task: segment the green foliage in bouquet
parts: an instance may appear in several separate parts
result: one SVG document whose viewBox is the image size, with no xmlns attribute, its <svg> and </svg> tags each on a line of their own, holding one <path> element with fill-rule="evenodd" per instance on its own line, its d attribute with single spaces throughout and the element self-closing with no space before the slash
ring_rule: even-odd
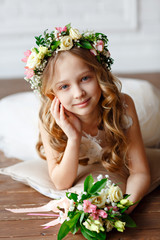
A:
<svg viewBox="0 0 160 240">
<path fill-rule="evenodd" d="M 132 218 L 124 212 L 131 206 L 135 204 L 128 200 L 129 195 L 123 195 L 121 189 L 117 185 L 112 183 L 108 178 L 103 178 L 101 174 L 98 178 L 98 181 L 94 183 L 92 175 L 86 177 L 84 184 L 84 191 L 79 194 L 66 192 L 66 196 L 70 201 L 70 205 L 68 213 L 68 218 L 62 224 L 59 230 L 58 235 L 58 240 L 63 239 L 70 231 L 73 235 L 79 230 L 86 239 L 91 240 L 96 239 L 105 240 L 107 232 L 111 231 L 114 227 L 118 231 L 123 232 L 126 227 L 136 227 L 136 225 Z"/>
</svg>

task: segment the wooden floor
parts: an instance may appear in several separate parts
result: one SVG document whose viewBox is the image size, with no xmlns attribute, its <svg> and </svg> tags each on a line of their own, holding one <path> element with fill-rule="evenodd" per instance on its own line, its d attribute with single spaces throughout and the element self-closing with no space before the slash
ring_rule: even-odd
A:
<svg viewBox="0 0 160 240">
<path fill-rule="evenodd" d="M 60 226 L 53 227 L 44 230 L 41 225 L 47 223 L 53 219 L 48 217 L 29 216 L 25 214 L 16 214 L 6 211 L 5 208 L 37 207 L 46 204 L 50 199 L 44 196 L 37 192 L 33 189 L 19 182 L 14 181 L 9 177 L 4 175 L 0 175 L 0 239 L 6 240 L 10 239 L 17 240 L 52 240 L 57 239 L 58 230 Z M 121 233 L 114 231 L 108 234 L 107 240 L 160 240 L 160 188 L 157 188 L 143 199 L 138 206 L 131 215 L 137 224 L 137 228 L 131 229 L 126 229 L 124 233 Z M 8 82 L 4 81 L 0 81 L 0 98 L 13 93 L 23 91 L 29 90 L 29 86 L 23 85 L 23 80 L 15 80 L 11 87 L 12 80 L 8 80 Z M 11 158 L 6 158 L 2 152 L 0 152 L 0 167 L 4 167 L 15 164 L 20 160 Z M 148 80 L 152 82 L 158 87 L 160 87 L 160 74 L 153 74 L 153 78 L 151 74 L 148 76 Z M 79 233 L 75 235 L 70 234 L 64 239 L 84 239 L 82 235 Z M 143 75 L 139 75 L 137 78 L 147 79 L 147 77 Z M 127 76 L 128 77 L 132 77 L 131 75 Z M 134 74 L 133 77 L 137 77 Z"/>
</svg>

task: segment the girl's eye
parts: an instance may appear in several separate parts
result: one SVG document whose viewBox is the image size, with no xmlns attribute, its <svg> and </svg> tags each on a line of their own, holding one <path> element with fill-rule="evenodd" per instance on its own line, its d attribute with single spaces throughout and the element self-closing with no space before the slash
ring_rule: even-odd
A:
<svg viewBox="0 0 160 240">
<path fill-rule="evenodd" d="M 59 88 L 64 90 L 69 87 L 68 86 L 68 85 L 63 85 Z"/>
<path fill-rule="evenodd" d="M 82 78 L 82 81 L 86 81 L 90 78 L 87 76 L 86 76 Z"/>
</svg>

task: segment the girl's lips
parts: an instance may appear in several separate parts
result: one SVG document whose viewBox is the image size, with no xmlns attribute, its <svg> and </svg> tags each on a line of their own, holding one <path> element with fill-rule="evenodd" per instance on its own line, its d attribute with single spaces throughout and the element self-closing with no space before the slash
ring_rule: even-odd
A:
<svg viewBox="0 0 160 240">
<path fill-rule="evenodd" d="M 88 104 L 90 100 L 90 98 L 86 100 L 84 100 L 84 101 L 77 104 L 74 104 L 74 106 L 85 107 L 87 104 L 88 106 Z"/>
</svg>

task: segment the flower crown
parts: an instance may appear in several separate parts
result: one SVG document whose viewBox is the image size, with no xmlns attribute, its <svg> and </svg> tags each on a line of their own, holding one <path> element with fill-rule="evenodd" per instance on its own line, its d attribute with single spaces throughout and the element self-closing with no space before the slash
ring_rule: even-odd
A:
<svg viewBox="0 0 160 240">
<path fill-rule="evenodd" d="M 44 32 L 44 36 L 40 35 L 39 37 L 35 37 L 38 48 L 34 47 L 30 50 L 28 50 L 24 53 L 25 57 L 21 60 L 26 63 L 25 70 L 26 68 L 25 75 L 26 75 L 24 79 L 31 84 L 31 88 L 36 92 L 41 94 L 42 76 L 44 70 L 47 64 L 49 57 L 54 53 L 58 53 L 58 51 L 65 51 L 70 49 L 75 46 L 81 48 L 88 49 L 97 59 L 103 66 L 109 70 L 111 70 L 111 65 L 113 64 L 113 60 L 110 56 L 110 52 L 108 50 L 108 40 L 107 36 L 101 33 L 96 33 L 88 31 L 81 34 L 78 29 L 73 29 L 70 23 L 64 27 L 56 27 L 55 30 L 48 34 L 46 29 Z"/>
</svg>

